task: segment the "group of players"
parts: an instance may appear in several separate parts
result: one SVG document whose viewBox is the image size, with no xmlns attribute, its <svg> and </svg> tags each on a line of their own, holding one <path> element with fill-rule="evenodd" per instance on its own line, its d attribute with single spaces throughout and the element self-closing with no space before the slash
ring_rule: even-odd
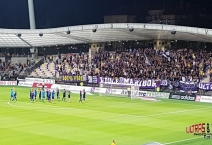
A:
<svg viewBox="0 0 212 145">
<path fill-rule="evenodd" d="M 31 102 L 35 102 L 37 98 L 38 95 L 40 101 L 45 102 L 43 101 L 48 100 L 49 102 L 53 102 L 55 99 L 56 96 L 57 98 L 57 100 L 60 101 L 60 90 L 57 88 L 56 90 L 52 89 L 47 89 L 41 88 L 43 89 L 30 89 L 30 100 Z M 69 90 L 64 89 L 62 93 L 63 93 L 62 101 L 66 101 L 67 96 L 68 94 L 68 102 L 72 101 L 71 100 L 71 91 Z M 79 102 L 81 102 L 81 103 L 86 100 L 86 94 L 85 90 L 80 90 L 80 94 L 79 98 L 80 96 Z"/>
<path fill-rule="evenodd" d="M 30 98 L 29 98 L 31 102 L 35 102 L 38 99 L 43 102 L 45 102 L 46 99 L 49 102 L 54 102 L 56 96 L 57 98 L 57 100 L 60 101 L 60 90 L 57 88 L 56 90 L 52 89 L 45 89 L 44 87 L 42 88 L 30 89 L 30 95 L 29 93 Z M 68 97 L 68 102 L 71 102 L 71 91 L 69 90 L 65 90 L 65 89 L 62 91 L 63 94 L 62 101 L 64 101 L 66 102 L 67 95 Z M 80 90 L 79 97 L 79 102 L 81 102 L 81 103 L 86 100 L 86 92 L 83 88 L 83 90 Z M 17 91 L 14 91 L 14 87 L 13 89 L 11 89 L 10 101 L 17 101 Z"/>
</svg>

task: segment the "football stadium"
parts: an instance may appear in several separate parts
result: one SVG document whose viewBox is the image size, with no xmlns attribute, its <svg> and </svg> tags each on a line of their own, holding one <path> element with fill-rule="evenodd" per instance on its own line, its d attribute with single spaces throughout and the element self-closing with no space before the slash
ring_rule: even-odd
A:
<svg viewBox="0 0 212 145">
<path fill-rule="evenodd" d="M 33 0 L 28 0 L 30 23 L 30 29 L 0 29 L 0 136 L 1 134 L 0 145 L 121 145 L 212 145 L 212 78 L 212 54 L 210 49 L 212 41 L 212 29 L 186 26 L 143 23 L 113 23 L 81 25 L 44 29 L 36 29 L 34 11 Z"/>
</svg>

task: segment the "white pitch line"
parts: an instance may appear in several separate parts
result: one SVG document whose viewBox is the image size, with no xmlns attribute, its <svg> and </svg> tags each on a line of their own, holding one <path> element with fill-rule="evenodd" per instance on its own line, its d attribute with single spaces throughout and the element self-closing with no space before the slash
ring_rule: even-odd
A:
<svg viewBox="0 0 212 145">
<path fill-rule="evenodd" d="M 167 112 L 163 113 L 155 114 L 143 116 L 140 117 L 148 117 L 159 116 L 164 115 L 175 114 L 188 112 L 192 112 L 196 111 L 203 110 L 211 108 L 212 107 L 209 107 L 207 108 L 195 109 L 187 110 L 175 111 L 171 112 Z"/>
<path fill-rule="evenodd" d="M 203 110 L 211 108 L 212 107 L 205 107 L 207 108 L 196 109 L 186 110 L 176 111 L 161 113 L 154 114 L 150 115 L 140 116 L 137 115 L 123 114 L 108 112 L 105 113 L 107 113 L 115 115 L 125 116 L 132 117 L 143 118 L 150 117 L 159 116 L 173 114 L 183 113 L 188 112 L 192 112 L 196 111 Z M 55 108 L 59 109 L 63 109 L 68 110 L 66 109 L 75 110 L 90 111 L 98 112 L 102 113 L 101 111 L 97 111 L 86 109 L 72 108 L 68 107 L 52 106 L 44 106 L 47 107 Z M 22 108 L 33 109 L 38 109 L 36 108 L 40 109 L 40 107 L 35 107 L 21 106 L 12 104 L 9 102 L 7 103 L 11 106 Z M 42 105 L 40 104 L 35 104 L 40 106 Z M 29 104 L 31 103 L 23 102 Z"/>
<path fill-rule="evenodd" d="M 8 105 L 15 107 L 21 108 L 32 109 L 40 109 L 40 107 L 34 107 L 36 106 L 31 107 L 23 106 L 15 105 L 9 102 L 8 101 Z"/>
<path fill-rule="evenodd" d="M 192 140 L 199 139 L 201 137 L 195 137 L 197 138 L 193 138 L 181 140 L 173 142 L 171 142 L 163 144 L 164 145 L 169 145 L 173 144 L 187 141 Z"/>
</svg>

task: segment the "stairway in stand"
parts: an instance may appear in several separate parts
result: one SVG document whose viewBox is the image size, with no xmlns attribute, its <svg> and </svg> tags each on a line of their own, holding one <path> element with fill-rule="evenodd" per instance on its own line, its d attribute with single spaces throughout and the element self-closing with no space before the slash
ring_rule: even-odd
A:
<svg viewBox="0 0 212 145">
<path fill-rule="evenodd" d="M 49 63 L 44 62 L 46 63 L 43 64 L 32 72 L 30 76 L 35 77 L 43 77 L 41 78 L 45 77 L 45 78 L 49 77 L 50 78 L 55 77 L 56 72 L 55 68 L 55 64 L 53 62 Z"/>
</svg>

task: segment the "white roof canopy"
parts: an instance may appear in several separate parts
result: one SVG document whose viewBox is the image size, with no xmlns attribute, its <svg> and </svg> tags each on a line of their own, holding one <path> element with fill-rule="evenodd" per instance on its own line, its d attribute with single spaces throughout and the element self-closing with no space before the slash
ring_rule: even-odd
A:
<svg viewBox="0 0 212 145">
<path fill-rule="evenodd" d="M 212 29 L 199 28 L 180 26 L 169 25 L 153 24 L 132 23 L 126 24 L 128 23 L 118 23 L 116 24 L 100 24 L 86 25 L 63 27 L 59 28 L 43 29 L 0 29 L 0 47 L 38 47 L 45 46 L 66 45 L 70 44 L 91 43 L 98 42 L 119 41 L 142 40 L 151 40 L 155 39 L 164 40 L 180 40 L 191 41 L 208 42 L 212 42 Z M 176 31 L 176 34 L 171 34 L 171 31 Z M 98 30 L 94 33 L 92 30 L 94 29 Z M 71 31 L 71 33 L 67 35 L 67 31 Z M 41 38 L 39 35 L 41 32 L 43 35 Z M 132 33 L 128 30 L 133 28 Z M 17 36 L 21 33 L 21 37 Z"/>
</svg>

